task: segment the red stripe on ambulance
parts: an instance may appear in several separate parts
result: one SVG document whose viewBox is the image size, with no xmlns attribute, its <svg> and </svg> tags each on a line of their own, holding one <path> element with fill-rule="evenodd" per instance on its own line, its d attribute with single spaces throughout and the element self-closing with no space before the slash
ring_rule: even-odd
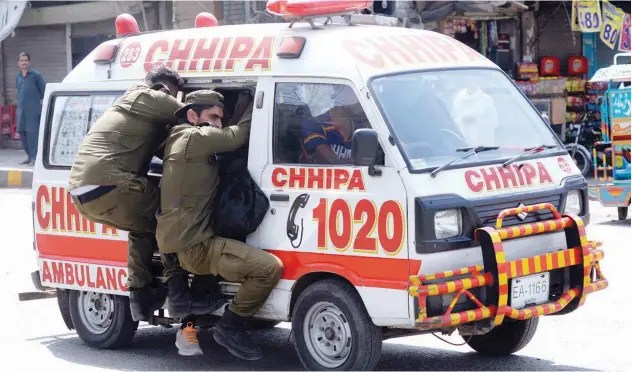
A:
<svg viewBox="0 0 632 372">
<path fill-rule="evenodd" d="M 289 280 L 296 280 L 309 272 L 326 272 L 335 273 L 345 277 L 354 285 L 390 289 L 407 289 L 409 275 L 418 273 L 422 261 L 393 258 L 383 258 L 368 256 L 348 255 L 272 250 L 267 251 L 280 258 L 284 264 L 282 279 Z M 99 239 L 71 236 L 38 234 L 37 239 L 40 258 L 47 258 L 59 261 L 79 261 L 73 268 L 85 262 L 92 262 L 104 265 L 126 265 L 127 259 L 127 241 Z M 57 273 L 58 280 L 60 275 L 59 266 L 55 266 Z M 91 278 L 96 281 L 96 272 Z M 54 282 L 54 271 L 50 271 Z"/>
</svg>

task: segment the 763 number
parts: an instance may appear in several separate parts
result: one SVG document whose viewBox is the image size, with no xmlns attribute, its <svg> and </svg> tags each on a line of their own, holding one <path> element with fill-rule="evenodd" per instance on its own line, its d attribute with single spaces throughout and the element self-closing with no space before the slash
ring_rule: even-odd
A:
<svg viewBox="0 0 632 372">
<path fill-rule="evenodd" d="M 405 222 L 403 208 L 397 201 L 391 200 L 386 201 L 378 208 L 374 202 L 366 199 L 360 199 L 353 209 L 345 199 L 335 199 L 329 207 L 327 198 L 321 198 L 317 207 L 313 209 L 313 218 L 317 223 L 317 241 L 318 249 L 327 250 L 329 240 L 336 251 L 343 252 L 347 251 L 352 244 L 354 252 L 378 254 L 378 242 L 384 252 L 389 255 L 397 255 L 403 247 L 405 235 Z M 377 238 L 372 236 L 377 226 Z M 360 226 L 356 234 L 356 224 Z"/>
</svg>

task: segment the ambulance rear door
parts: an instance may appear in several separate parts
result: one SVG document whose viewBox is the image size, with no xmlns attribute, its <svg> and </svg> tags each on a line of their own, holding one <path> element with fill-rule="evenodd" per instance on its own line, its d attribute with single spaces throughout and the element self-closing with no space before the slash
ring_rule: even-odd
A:
<svg viewBox="0 0 632 372">
<path fill-rule="evenodd" d="M 129 81 L 115 82 L 58 83 L 47 84 L 40 126 L 39 145 L 34 172 L 32 189 L 34 232 L 41 280 L 44 286 L 74 289 L 95 290 L 117 294 L 125 294 L 127 250 L 127 233 L 93 223 L 79 216 L 67 191 L 70 169 L 79 146 L 91 126 L 133 83 Z"/>
</svg>

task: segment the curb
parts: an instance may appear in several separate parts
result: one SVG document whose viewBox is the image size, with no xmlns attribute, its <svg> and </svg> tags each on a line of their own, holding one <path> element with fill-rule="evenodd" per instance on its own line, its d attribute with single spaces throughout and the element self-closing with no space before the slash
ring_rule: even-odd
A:
<svg viewBox="0 0 632 372">
<path fill-rule="evenodd" d="M 29 169 L 14 169 L 0 168 L 0 188 L 14 187 L 23 188 L 31 188 L 32 184 L 33 175 L 33 171 Z"/>
</svg>

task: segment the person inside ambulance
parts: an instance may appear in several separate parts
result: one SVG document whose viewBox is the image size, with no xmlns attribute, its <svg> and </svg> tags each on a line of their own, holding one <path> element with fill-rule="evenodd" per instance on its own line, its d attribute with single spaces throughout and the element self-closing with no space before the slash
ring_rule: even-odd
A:
<svg viewBox="0 0 632 372">
<path fill-rule="evenodd" d="M 78 212 L 88 220 L 129 232 L 128 269 L 129 274 L 127 284 L 130 294 L 130 305 L 133 321 L 147 321 L 156 309 L 163 306 L 166 296 L 164 286 L 154 282 L 151 267 L 153 254 L 157 247 L 155 236 L 156 222 L 155 213 L 158 207 L 159 195 L 158 189 L 147 177 L 149 164 L 167 135 L 167 125 L 173 122 L 173 112 L 184 105 L 175 98 L 183 82 L 175 70 L 164 67 L 157 67 L 147 74 L 144 84 L 134 86 L 124 93 L 93 125 L 79 147 L 69 178 L 69 192 Z"/>
<path fill-rule="evenodd" d="M 213 201 L 217 192 L 219 167 L 215 155 L 241 148 L 246 142 L 249 135 L 253 110 L 252 102 L 235 126 L 222 127 L 224 100 L 222 95 L 211 90 L 200 90 L 187 94 L 185 101 L 186 105 L 175 113 L 178 118 L 186 118 L 186 123 L 174 126 L 165 142 L 160 207 L 157 216 L 158 222 L 156 235 L 160 252 L 164 254 L 175 253 L 181 267 L 194 275 L 218 275 L 228 281 L 242 283 L 231 304 L 227 305 L 221 318 L 216 325 L 213 338 L 233 355 L 246 360 L 259 360 L 262 356 L 261 349 L 253 342 L 248 333 L 248 321 L 263 304 L 280 279 L 283 268 L 282 262 L 275 256 L 237 240 L 220 237 L 213 230 L 211 221 Z M 200 355 L 194 320 L 191 318 L 184 321 L 176 337 L 176 345 L 181 355 Z"/>
<path fill-rule="evenodd" d="M 454 120 L 461 132 L 462 136 L 467 142 L 469 146 L 477 146 L 482 145 L 486 146 L 501 145 L 495 141 L 496 135 L 496 131 L 499 126 L 498 114 L 496 108 L 496 104 L 493 98 L 482 90 L 480 86 L 480 79 L 476 77 L 472 77 L 464 76 L 462 83 L 465 87 L 459 90 L 452 99 L 452 111 Z"/>
<path fill-rule="evenodd" d="M 351 164 L 352 137 L 356 129 L 367 128 L 367 119 L 355 94 L 349 86 L 336 86 L 331 94 L 332 103 L 330 109 L 323 114 L 305 121 L 302 126 L 302 147 L 301 162 L 315 164 Z"/>
</svg>

